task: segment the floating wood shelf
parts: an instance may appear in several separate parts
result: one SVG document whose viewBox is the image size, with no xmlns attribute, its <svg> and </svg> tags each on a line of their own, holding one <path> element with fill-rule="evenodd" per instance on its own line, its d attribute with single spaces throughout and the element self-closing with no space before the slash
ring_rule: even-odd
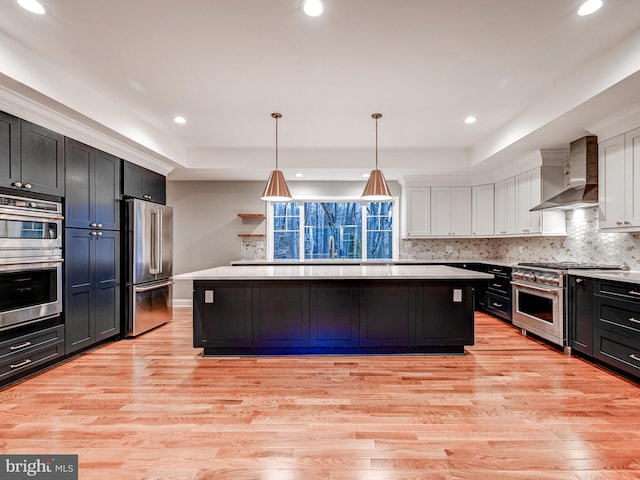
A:
<svg viewBox="0 0 640 480">
<path fill-rule="evenodd" d="M 254 234 L 240 233 L 236 235 L 239 237 L 263 237 L 266 235 L 262 234 Z"/>
<path fill-rule="evenodd" d="M 253 219 L 251 218 L 259 219 L 263 219 L 265 218 L 265 214 L 257 213 L 238 213 L 237 216 L 241 218 L 248 218 Z"/>
</svg>

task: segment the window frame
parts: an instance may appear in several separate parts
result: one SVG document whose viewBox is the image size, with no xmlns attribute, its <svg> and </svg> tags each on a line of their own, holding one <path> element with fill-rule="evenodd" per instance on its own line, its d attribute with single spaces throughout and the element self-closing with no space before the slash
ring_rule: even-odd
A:
<svg viewBox="0 0 640 480">
<path fill-rule="evenodd" d="M 389 259 L 373 259 L 369 260 L 367 257 L 367 216 L 366 207 L 368 203 L 382 203 L 363 201 L 359 198 L 349 197 L 319 197 L 299 198 L 289 201 L 299 204 L 299 231 L 298 245 L 299 259 L 288 259 L 289 261 L 310 262 L 314 260 L 304 258 L 304 229 L 305 225 L 304 206 L 305 203 L 332 203 L 353 202 L 361 204 L 362 212 L 362 229 L 361 233 L 362 241 L 362 257 L 360 261 L 384 262 L 385 261 L 397 261 L 399 256 L 399 231 L 400 216 L 398 208 L 399 206 L 399 197 L 393 196 L 388 202 L 392 202 L 392 257 Z M 274 203 L 285 203 L 268 201 L 267 206 L 266 231 L 266 243 L 267 261 L 274 261 Z M 343 261 L 345 259 L 336 259 L 335 262 Z M 281 259 L 276 260 L 286 262 L 288 260 Z"/>
</svg>

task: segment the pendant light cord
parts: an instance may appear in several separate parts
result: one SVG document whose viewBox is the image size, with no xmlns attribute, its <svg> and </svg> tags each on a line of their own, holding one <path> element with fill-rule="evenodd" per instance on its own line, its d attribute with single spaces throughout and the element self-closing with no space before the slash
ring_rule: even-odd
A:
<svg viewBox="0 0 640 480">
<path fill-rule="evenodd" d="M 282 116 L 282 114 L 278 113 L 272 113 L 271 116 L 276 120 L 275 137 L 275 146 L 276 152 L 275 150 L 276 164 L 276 172 L 278 169 L 278 121 Z"/>
<path fill-rule="evenodd" d="M 370 116 L 375 119 L 376 123 L 375 136 L 375 159 L 376 165 L 375 169 L 378 170 L 378 121 L 382 116 L 383 115 L 379 113 L 375 113 Z"/>
</svg>

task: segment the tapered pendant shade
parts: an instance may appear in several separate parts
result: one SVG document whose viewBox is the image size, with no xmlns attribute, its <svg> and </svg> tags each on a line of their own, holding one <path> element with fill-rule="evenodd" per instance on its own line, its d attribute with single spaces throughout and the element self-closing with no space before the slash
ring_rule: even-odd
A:
<svg viewBox="0 0 640 480">
<path fill-rule="evenodd" d="M 361 198 L 365 200 L 374 201 L 379 201 L 388 200 L 392 198 L 391 192 L 387 184 L 382 171 L 378 169 L 371 170 L 371 172 L 362 195 Z"/>
<path fill-rule="evenodd" d="M 288 201 L 292 199 L 292 197 L 287 185 L 282 171 L 278 170 L 271 171 L 271 173 L 263 193 L 260 199 L 267 201 Z"/>
<path fill-rule="evenodd" d="M 361 199 L 369 201 L 383 201 L 392 199 L 391 192 L 383 175 L 382 171 L 378 169 L 378 121 L 383 115 L 379 113 L 375 113 L 371 115 L 376 121 L 376 133 L 375 156 L 376 164 L 375 169 L 371 171 L 369 178 L 365 186 L 365 188 L 361 196 Z"/>
<path fill-rule="evenodd" d="M 271 116 L 276 120 L 275 139 L 275 145 L 276 167 L 271 173 L 260 200 L 269 201 L 288 201 L 292 199 L 292 197 L 285 180 L 283 173 L 278 168 L 278 121 L 283 115 L 279 113 L 272 113 Z"/>
</svg>

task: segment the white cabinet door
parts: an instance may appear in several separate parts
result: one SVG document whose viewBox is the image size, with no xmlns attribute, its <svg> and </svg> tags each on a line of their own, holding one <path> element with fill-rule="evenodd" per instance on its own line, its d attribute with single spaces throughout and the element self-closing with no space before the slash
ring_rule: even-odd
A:
<svg viewBox="0 0 640 480">
<path fill-rule="evenodd" d="M 421 237 L 430 235 L 430 200 L 431 193 L 429 187 L 406 187 L 405 192 L 405 200 L 406 236 L 411 237 Z"/>
<path fill-rule="evenodd" d="M 444 236 L 467 235 L 471 235 L 471 187 L 437 187 L 431 187 L 431 236 Z"/>
<path fill-rule="evenodd" d="M 537 233 L 541 232 L 541 211 L 531 212 L 530 209 L 541 203 L 541 183 L 540 168 L 536 168 L 520 174 L 515 177 L 516 223 L 515 231 L 519 234 Z"/>
<path fill-rule="evenodd" d="M 515 234 L 515 181 L 514 177 L 510 177 L 495 184 L 495 234 L 500 235 Z"/>
<path fill-rule="evenodd" d="M 625 170 L 626 174 L 625 199 L 625 222 L 630 222 L 624 226 L 640 227 L 640 132 L 639 128 L 625 134 Z"/>
<path fill-rule="evenodd" d="M 625 216 L 625 191 L 627 187 L 625 179 L 627 175 L 625 171 L 625 135 L 621 135 L 599 143 L 599 183 L 600 229 L 620 228 L 624 226 Z"/>
<path fill-rule="evenodd" d="M 483 236 L 490 236 L 494 235 L 494 184 L 486 184 L 472 187 L 472 235 Z"/>
</svg>

